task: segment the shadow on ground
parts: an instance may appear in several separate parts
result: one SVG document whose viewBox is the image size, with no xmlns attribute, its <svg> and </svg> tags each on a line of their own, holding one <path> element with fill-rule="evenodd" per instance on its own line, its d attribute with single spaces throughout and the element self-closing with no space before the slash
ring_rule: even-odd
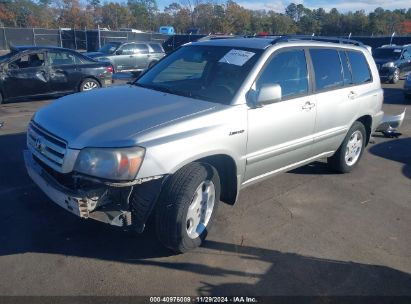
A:
<svg viewBox="0 0 411 304">
<path fill-rule="evenodd" d="M 371 154 L 393 161 L 398 162 L 403 164 L 402 173 L 407 177 L 411 179 L 411 138 L 400 138 L 402 139 L 389 140 L 375 145 L 370 148 L 369 151 Z"/>
<path fill-rule="evenodd" d="M 322 259 L 249 246 L 242 246 L 215 241 L 206 241 L 204 247 L 184 256 L 169 258 L 174 253 L 162 247 L 156 239 L 153 230 L 149 229 L 141 235 L 133 235 L 111 226 L 92 221 L 82 220 L 68 213 L 48 200 L 32 183 L 26 174 L 21 154 L 25 144 L 25 134 L 0 136 L 0 244 L 0 256 L 20 254 L 31 252 L 90 258 L 138 265 L 153 266 L 202 276 L 225 277 L 241 278 L 251 283 L 241 283 L 217 284 L 201 283 L 197 293 L 204 295 L 238 295 L 239 291 L 245 295 L 411 295 L 411 275 L 388 267 L 349 262 Z M 392 157 L 397 161 L 409 161 L 411 138 L 378 145 L 372 151 L 385 158 L 388 151 L 399 151 Z M 233 263 L 222 264 L 220 260 L 231 256 L 246 262 L 240 268 Z M 267 263 L 267 271 L 261 273 L 252 265 L 263 262 Z M 202 262 L 191 263 L 192 255 L 203 255 Z M 408 153 L 408 158 L 402 155 L 400 151 L 404 154 Z M 251 266 L 243 270 L 245 264 Z M 212 265 L 208 261 L 218 262 Z M 405 146 L 409 150 L 401 150 Z M 13 172 L 9 176 L 5 172 Z"/>
</svg>

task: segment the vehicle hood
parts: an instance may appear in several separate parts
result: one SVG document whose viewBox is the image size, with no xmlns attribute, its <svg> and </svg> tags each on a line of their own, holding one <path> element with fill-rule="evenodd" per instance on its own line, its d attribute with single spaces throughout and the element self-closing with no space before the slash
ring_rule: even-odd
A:
<svg viewBox="0 0 411 304">
<path fill-rule="evenodd" d="M 380 64 L 380 65 L 390 62 L 394 62 L 395 64 L 396 60 L 397 59 L 378 58 L 374 58 L 374 59 L 376 63 L 376 64 Z"/>
<path fill-rule="evenodd" d="M 91 58 L 106 57 L 111 55 L 100 52 L 86 52 L 88 53 L 84 53 L 82 54 Z"/>
<path fill-rule="evenodd" d="M 34 122 L 47 131 L 67 141 L 69 147 L 73 149 L 81 149 L 85 147 L 122 147 L 138 145 L 137 136 L 143 132 L 193 115 L 197 113 L 211 110 L 216 104 L 138 87 L 131 85 L 95 90 L 66 96 L 39 110 L 33 118 Z"/>
</svg>

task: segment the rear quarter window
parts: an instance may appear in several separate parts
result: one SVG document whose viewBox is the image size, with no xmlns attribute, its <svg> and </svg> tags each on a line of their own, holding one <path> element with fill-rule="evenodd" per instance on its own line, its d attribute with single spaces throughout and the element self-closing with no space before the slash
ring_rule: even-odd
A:
<svg viewBox="0 0 411 304">
<path fill-rule="evenodd" d="M 150 46 L 154 52 L 159 53 L 163 53 L 164 51 L 161 46 L 160 44 L 150 44 Z"/>
<path fill-rule="evenodd" d="M 358 51 L 347 51 L 347 53 L 350 63 L 352 74 L 353 83 L 356 84 L 361 84 L 366 83 L 372 81 L 372 77 L 371 75 L 369 66 L 367 61 L 363 53 Z"/>
</svg>

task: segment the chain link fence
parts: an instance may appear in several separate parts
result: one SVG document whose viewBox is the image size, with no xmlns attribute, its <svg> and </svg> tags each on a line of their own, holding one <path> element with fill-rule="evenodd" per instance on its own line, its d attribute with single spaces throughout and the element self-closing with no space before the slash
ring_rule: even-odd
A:
<svg viewBox="0 0 411 304">
<path fill-rule="evenodd" d="M 121 31 L 92 30 L 60 29 L 24 28 L 0 28 L 0 50 L 7 50 L 12 46 L 26 45 L 45 46 L 55 46 L 68 48 L 76 50 L 91 51 L 96 51 L 105 43 L 114 41 L 123 42 L 154 41 L 162 43 L 164 48 L 167 53 L 185 43 L 197 40 L 206 35 L 174 35 L 170 36 L 157 33 L 140 33 Z M 352 36 L 351 39 L 360 41 L 374 48 L 378 47 L 382 45 L 390 44 L 391 36 L 376 37 Z M 395 36 L 392 40 L 392 44 L 400 45 L 411 44 L 411 36 Z"/>
<path fill-rule="evenodd" d="M 95 51 L 108 42 L 116 41 L 123 42 L 153 41 L 161 43 L 167 42 L 166 45 L 168 50 L 174 49 L 182 44 L 191 41 L 195 41 L 204 35 L 176 35 L 179 37 L 170 36 L 157 33 L 140 33 L 121 31 L 89 30 L 63 29 L 22 28 L 0 28 L 0 50 L 8 50 L 12 46 L 30 45 L 39 46 L 54 46 L 68 48 L 76 50 Z"/>
</svg>

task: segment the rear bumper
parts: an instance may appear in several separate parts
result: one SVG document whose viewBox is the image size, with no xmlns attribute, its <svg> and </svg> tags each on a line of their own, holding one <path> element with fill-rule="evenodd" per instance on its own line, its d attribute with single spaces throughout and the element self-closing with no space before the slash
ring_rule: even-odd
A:
<svg viewBox="0 0 411 304">
<path fill-rule="evenodd" d="M 113 80 L 112 77 L 103 77 L 99 79 L 100 83 L 101 83 L 101 87 L 108 87 L 112 85 L 113 84 Z"/>
<path fill-rule="evenodd" d="M 375 131 L 380 124 L 384 116 L 384 112 L 383 111 L 379 111 L 378 113 L 373 116 L 372 120 L 371 133 L 375 132 Z"/>
</svg>

